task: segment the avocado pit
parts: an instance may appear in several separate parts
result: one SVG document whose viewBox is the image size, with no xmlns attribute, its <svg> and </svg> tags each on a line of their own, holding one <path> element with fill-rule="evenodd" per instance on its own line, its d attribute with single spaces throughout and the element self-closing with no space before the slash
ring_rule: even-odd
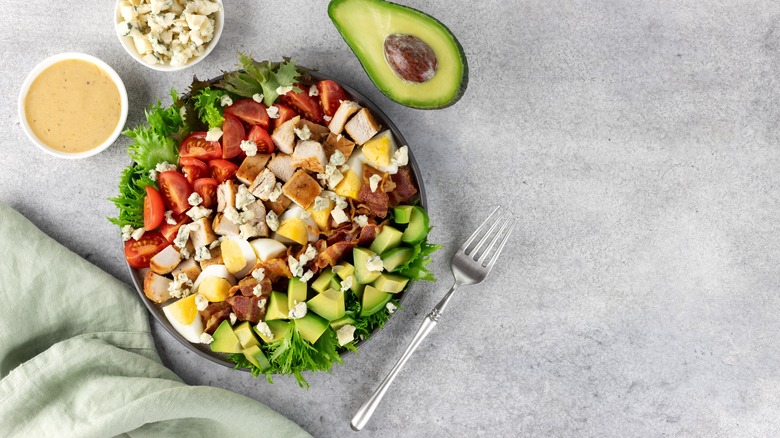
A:
<svg viewBox="0 0 780 438">
<path fill-rule="evenodd" d="M 419 84 L 424 83 L 433 78 L 437 71 L 438 65 L 437 59 L 433 50 L 428 44 L 417 37 L 412 35 L 395 33 L 388 36 L 384 42 L 384 54 L 387 62 L 395 74 L 400 78 L 406 81 Z"/>
</svg>

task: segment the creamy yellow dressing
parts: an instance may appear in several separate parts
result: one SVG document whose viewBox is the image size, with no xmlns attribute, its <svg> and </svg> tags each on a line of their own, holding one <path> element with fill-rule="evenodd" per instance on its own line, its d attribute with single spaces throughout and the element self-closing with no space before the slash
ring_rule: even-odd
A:
<svg viewBox="0 0 780 438">
<path fill-rule="evenodd" d="M 35 136 L 51 148 L 61 152 L 72 153 L 85 152 L 98 146 L 109 138 L 117 126 L 121 112 L 121 100 L 118 88 L 107 72 L 90 62 L 79 60 L 64 60 L 56 63 L 45 69 L 32 83 L 24 101 L 27 122 Z"/>
</svg>

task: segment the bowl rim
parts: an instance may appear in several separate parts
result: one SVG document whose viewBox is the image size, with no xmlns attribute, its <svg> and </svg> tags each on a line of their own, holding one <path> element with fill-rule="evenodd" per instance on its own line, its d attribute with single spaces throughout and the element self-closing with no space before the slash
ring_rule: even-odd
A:
<svg viewBox="0 0 780 438">
<path fill-rule="evenodd" d="M 194 344 L 185 339 L 169 322 L 162 311 L 162 305 L 151 302 L 143 292 L 143 275 L 147 269 L 135 269 L 126 262 L 133 284 L 143 303 L 158 323 L 162 325 L 171 336 L 185 346 L 188 350 L 209 361 L 235 370 L 235 364 L 227 360 L 227 354 L 211 352 L 206 344 Z M 401 132 L 385 113 L 375 104 L 364 95 L 342 81 L 317 71 L 309 70 L 308 74 L 315 80 L 333 80 L 340 84 L 352 98 L 363 107 L 367 108 L 380 119 L 385 129 L 391 130 L 399 145 L 407 145 L 411 174 L 417 186 L 420 205 L 427 210 L 428 204 L 420 169 L 412 151 Z M 359 340 L 354 344 L 357 350 L 371 340 L 395 318 L 391 316 L 382 329 L 374 329 L 368 338 Z M 411 289 L 419 287 L 417 282 L 411 282 L 404 291 L 399 294 L 399 305 L 403 308 Z M 350 356 L 354 353 L 348 350 L 339 354 L 343 358 Z M 214 82 L 219 80 L 225 75 L 221 75 L 207 81 Z M 249 372 L 247 368 L 239 368 L 240 371 Z"/>
<path fill-rule="evenodd" d="M 68 159 L 79 159 L 93 156 L 103 151 L 113 144 L 121 133 L 125 125 L 129 108 L 127 91 L 123 81 L 116 71 L 104 61 L 92 55 L 79 52 L 65 52 L 50 56 L 37 64 L 29 73 L 22 84 L 18 99 L 18 115 L 22 129 L 33 144 L 41 150 L 56 157 Z M 66 60 L 78 60 L 92 63 L 107 73 L 117 87 L 120 97 L 120 116 L 116 126 L 109 137 L 101 144 L 87 151 L 73 153 L 61 152 L 47 145 L 34 134 L 28 122 L 25 107 L 25 101 L 31 85 L 40 75 L 44 71 L 55 64 Z"/>
<path fill-rule="evenodd" d="M 214 32 L 214 37 L 206 45 L 206 50 L 203 55 L 193 58 L 188 62 L 181 66 L 172 66 L 169 64 L 157 64 L 153 65 L 146 63 L 140 55 L 136 51 L 130 36 L 121 36 L 116 25 L 121 22 L 124 21 L 119 10 L 119 5 L 123 0 L 117 0 L 115 4 L 114 13 L 114 26 L 115 33 L 122 47 L 135 61 L 148 68 L 158 71 L 169 72 L 180 71 L 195 65 L 203 60 L 213 51 L 221 37 L 224 26 L 224 5 L 222 0 L 213 0 L 220 4 L 220 10 L 216 12 L 216 20 Z"/>
</svg>

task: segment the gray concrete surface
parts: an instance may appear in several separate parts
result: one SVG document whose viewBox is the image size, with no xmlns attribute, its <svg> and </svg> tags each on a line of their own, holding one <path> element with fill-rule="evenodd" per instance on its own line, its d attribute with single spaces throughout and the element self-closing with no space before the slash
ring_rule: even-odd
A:
<svg viewBox="0 0 780 438">
<path fill-rule="evenodd" d="M 451 109 L 425 112 L 405 108 L 387 100 L 372 85 L 326 16 L 326 1 L 228 1 L 225 34 L 212 56 L 195 68 L 178 73 L 152 72 L 129 59 L 114 36 L 111 21 L 113 4 L 0 0 L 2 63 L 0 67 L 0 197 L 68 247 L 118 277 L 129 281 L 115 228 L 103 218 L 116 212 L 105 199 L 115 194 L 119 172 L 127 163 L 125 139 L 95 158 L 68 162 L 41 154 L 23 137 L 15 111 L 18 89 L 28 71 L 43 58 L 62 51 L 84 51 L 105 59 L 125 79 L 132 107 L 127 124 L 140 123 L 143 107 L 172 87 L 184 88 L 193 74 L 206 78 L 234 66 L 236 51 L 248 51 L 261 58 L 292 57 L 361 89 L 386 111 L 406 135 L 422 167 L 434 228 L 432 239 L 446 246 L 431 266 L 441 281 L 418 287 L 405 308 L 375 340 L 328 375 L 310 375 L 311 390 L 299 390 L 292 378 L 278 378 L 274 385 L 200 360 L 155 326 L 161 356 L 186 382 L 227 388 L 262 401 L 321 437 L 358 436 L 349 430 L 349 419 L 404 349 L 424 315 L 451 284 L 447 260 L 493 204 L 507 205 L 521 221 L 499 267 L 483 286 L 462 290 L 425 344 L 413 357 L 362 436 L 545 436 L 577 437 L 676 436 L 777 436 L 780 432 L 780 351 L 779 342 L 780 194 L 780 5 L 773 1 L 485 1 L 481 2 L 403 1 L 438 17 L 460 38 L 470 63 L 469 90 Z"/>
</svg>

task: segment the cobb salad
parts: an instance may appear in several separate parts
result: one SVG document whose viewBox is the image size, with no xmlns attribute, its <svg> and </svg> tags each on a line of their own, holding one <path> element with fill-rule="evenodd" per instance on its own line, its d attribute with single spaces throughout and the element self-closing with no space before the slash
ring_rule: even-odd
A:
<svg viewBox="0 0 780 438">
<path fill-rule="evenodd" d="M 314 80 L 309 72 L 288 60 L 279 63 L 261 62 L 239 54 L 240 69 L 211 82 L 194 81 L 185 97 L 172 90 L 172 105 L 164 108 L 159 101 L 146 112 L 147 123 L 125 132 L 134 142 L 127 148 L 133 163 L 123 171 L 115 203 L 120 213 L 109 220 L 121 228 L 128 264 L 143 273 L 143 292 L 148 299 L 160 305 L 171 326 L 189 342 L 207 344 L 212 352 L 226 355 L 239 368 L 248 368 L 254 375 L 293 374 L 301 386 L 307 386 L 303 371 L 329 371 L 333 363 L 342 363 L 340 353 L 355 349 L 355 343 L 382 326 L 399 307 L 397 298 L 413 280 L 435 280 L 426 267 L 430 254 L 440 247 L 426 241 L 430 229 L 427 211 L 418 204 L 418 191 L 408 161 L 408 146 L 396 144 L 396 139 L 368 108 L 361 107 L 335 80 Z"/>
</svg>

